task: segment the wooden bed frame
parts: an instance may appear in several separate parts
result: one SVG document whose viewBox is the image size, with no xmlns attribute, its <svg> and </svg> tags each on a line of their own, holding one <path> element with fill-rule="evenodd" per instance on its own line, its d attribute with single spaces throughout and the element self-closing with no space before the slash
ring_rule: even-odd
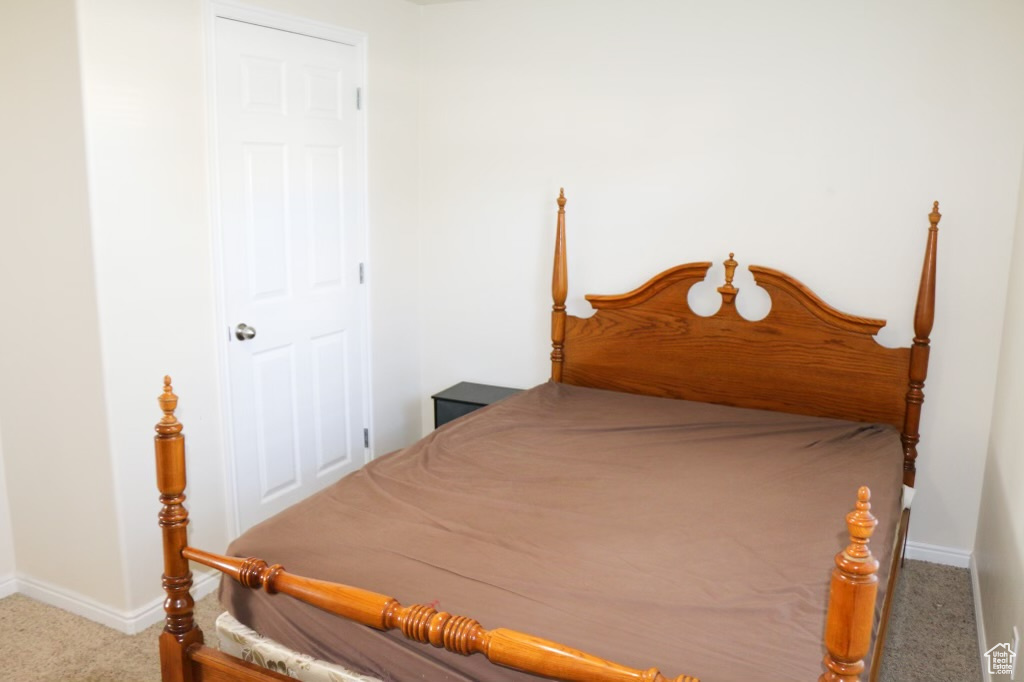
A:
<svg viewBox="0 0 1024 682">
<path fill-rule="evenodd" d="M 721 310 L 708 318 L 693 314 L 686 301 L 690 287 L 705 278 L 711 262 L 685 264 L 666 270 L 629 294 L 586 297 L 598 313 L 587 319 L 566 315 L 567 277 L 565 237 L 565 192 L 559 195 L 553 286 L 551 379 L 556 382 L 628 392 L 892 425 L 900 430 L 904 454 L 903 483 L 913 486 L 935 297 L 938 202 L 933 207 L 917 301 L 912 347 L 887 349 L 872 338 L 886 322 L 847 315 L 830 307 L 796 279 L 773 269 L 750 265 L 754 278 L 772 297 L 772 311 L 761 321 L 747 321 L 736 312 L 733 253 L 727 260 Z M 159 403 L 165 415 L 156 426 L 155 449 L 164 557 L 165 627 L 159 641 L 163 682 L 290 679 L 205 646 L 202 633 L 194 621 L 189 560 L 217 569 L 247 587 L 288 595 L 348 619 L 381 630 L 400 629 L 408 638 L 465 655 L 481 653 L 493 663 L 549 678 L 593 682 L 670 682 L 658 671 L 629 668 L 545 639 L 503 629 L 487 630 L 470 618 L 448 614 L 424 605 L 402 606 L 394 598 L 353 587 L 297 576 L 257 558 L 242 559 L 214 554 L 188 546 L 184 435 L 174 413 L 178 399 L 167 376 Z M 851 543 L 836 555 L 831 580 L 821 681 L 859 681 L 871 645 L 879 566 L 867 546 L 877 522 L 870 512 L 870 491 L 859 488 L 855 509 L 845 517 Z M 893 590 L 900 566 L 900 552 L 894 550 L 882 615 L 873 649 L 872 681 L 879 670 Z M 901 514 L 896 546 L 905 543 L 909 509 Z M 680 674 L 674 682 L 697 682 L 696 678 Z"/>
</svg>

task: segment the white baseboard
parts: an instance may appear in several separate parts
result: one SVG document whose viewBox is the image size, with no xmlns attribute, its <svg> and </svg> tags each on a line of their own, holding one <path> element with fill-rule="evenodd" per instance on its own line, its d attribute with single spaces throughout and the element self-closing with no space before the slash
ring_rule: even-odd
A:
<svg viewBox="0 0 1024 682">
<path fill-rule="evenodd" d="M 969 568 L 972 558 L 972 554 L 969 550 L 928 544 L 912 541 L 908 541 L 906 549 L 906 558 L 962 568 Z"/>
<path fill-rule="evenodd" d="M 985 653 L 988 649 L 986 642 L 985 627 L 983 616 L 980 586 L 976 564 L 973 553 L 970 560 L 970 574 L 972 586 L 975 616 L 977 629 L 979 656 L 981 662 L 982 676 L 983 682 L 993 682 L 991 674 L 989 672 Z"/>
<path fill-rule="evenodd" d="M 19 575 L 17 579 L 18 592 L 36 600 L 89 619 L 111 628 L 128 632 L 123 623 L 123 614 L 119 611 L 90 598 L 72 591 L 29 576 Z"/>
<path fill-rule="evenodd" d="M 18 592 L 36 600 L 80 616 L 127 634 L 136 634 L 163 618 L 163 597 L 156 599 L 145 606 L 132 610 L 114 609 L 93 599 L 47 582 L 23 575 L 19 575 L 12 580 L 16 588 L 12 592 Z M 195 577 L 192 593 L 197 600 L 211 593 L 217 586 L 219 573 L 206 573 Z M 0 595 L 2 590 L 6 583 L 0 583 Z"/>
<path fill-rule="evenodd" d="M 0 599 L 11 595 L 18 592 L 17 585 L 17 581 L 14 575 L 13 574 L 1 577 L 0 578 Z"/>
</svg>

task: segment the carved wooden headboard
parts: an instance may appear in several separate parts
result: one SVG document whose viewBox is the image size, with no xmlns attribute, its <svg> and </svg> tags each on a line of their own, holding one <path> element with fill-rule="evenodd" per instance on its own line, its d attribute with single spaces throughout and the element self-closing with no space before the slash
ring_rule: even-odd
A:
<svg viewBox="0 0 1024 682">
<path fill-rule="evenodd" d="M 740 316 L 735 307 L 736 287 L 731 283 L 737 264 L 732 254 L 726 262 L 726 282 L 719 289 L 723 303 L 715 315 L 704 317 L 693 312 L 686 300 L 691 286 L 705 279 L 711 262 L 688 263 L 666 270 L 628 294 L 585 297 L 597 311 L 590 319 L 566 315 L 567 280 L 564 193 L 560 195 L 553 281 L 552 346 L 552 380 L 575 385 L 649 395 L 860 421 L 890 424 L 901 431 L 904 450 L 904 482 L 913 486 L 920 414 L 934 311 L 938 202 L 933 207 L 915 318 L 915 337 L 910 347 L 886 348 L 874 339 L 886 321 L 852 316 L 832 308 L 799 281 L 783 272 L 760 266 L 749 266 L 757 284 L 767 291 L 773 302 L 765 319 L 753 322 Z"/>
</svg>

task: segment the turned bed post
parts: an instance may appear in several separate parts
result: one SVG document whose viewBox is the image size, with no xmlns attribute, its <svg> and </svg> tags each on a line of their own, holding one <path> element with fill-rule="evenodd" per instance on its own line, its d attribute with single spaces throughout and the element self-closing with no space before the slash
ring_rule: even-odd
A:
<svg viewBox="0 0 1024 682">
<path fill-rule="evenodd" d="M 188 682 L 192 681 L 191 666 L 187 653 L 189 647 L 203 642 L 203 634 L 193 620 L 194 601 L 190 592 L 192 577 L 188 561 L 182 553 L 187 544 L 188 513 L 184 506 L 186 481 L 184 437 L 181 424 L 174 415 L 178 397 L 173 393 L 170 376 L 164 378 L 164 390 L 158 401 L 164 415 L 156 425 L 155 448 L 157 481 L 162 507 L 159 513 L 159 524 L 162 530 L 164 562 L 162 582 L 166 595 L 164 609 L 166 614 L 165 625 L 159 641 L 162 678 L 165 682 Z"/>
<path fill-rule="evenodd" d="M 930 226 L 916 305 L 914 324 L 915 337 L 911 348 L 905 418 L 901 437 L 904 453 L 904 485 L 913 486 L 915 482 L 917 447 L 920 438 L 919 429 L 922 406 L 924 399 L 923 387 L 926 379 L 930 348 L 930 336 L 934 319 L 938 225 L 941 217 L 937 200 L 929 216 Z"/>
<path fill-rule="evenodd" d="M 870 646 L 878 584 L 878 562 L 872 555 L 868 546 L 869 539 L 878 523 L 870 511 L 870 490 L 866 487 L 860 487 L 855 509 L 846 516 L 850 544 L 836 556 L 831 578 L 825 636 L 826 655 L 824 659 L 826 670 L 819 678 L 819 682 L 858 682 L 865 667 L 863 659 L 867 654 Z"/>
<path fill-rule="evenodd" d="M 560 189 L 560 194 L 557 201 L 558 205 L 557 228 L 552 285 L 553 306 L 552 311 L 552 326 L 551 381 L 561 382 L 564 357 L 564 346 L 566 319 L 567 275 L 566 241 L 565 236 L 565 209 L 566 199 L 564 193 L 564 189 Z"/>
</svg>

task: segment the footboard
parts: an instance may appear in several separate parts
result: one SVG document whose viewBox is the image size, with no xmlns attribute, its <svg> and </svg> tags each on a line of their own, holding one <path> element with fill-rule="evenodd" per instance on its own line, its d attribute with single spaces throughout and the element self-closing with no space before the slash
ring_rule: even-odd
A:
<svg viewBox="0 0 1024 682">
<path fill-rule="evenodd" d="M 463 655 L 481 654 L 493 663 L 547 678 L 587 682 L 700 682 L 687 674 L 668 679 L 656 669 L 641 670 L 627 667 L 552 641 L 506 629 L 487 630 L 471 618 L 449 614 L 423 605 L 404 606 L 391 597 L 349 586 L 293 575 L 278 565 L 255 558 L 242 559 L 214 554 L 187 545 L 188 514 L 183 504 L 186 481 L 184 435 L 174 412 L 178 398 L 173 392 L 170 377 L 165 377 L 163 393 L 158 400 L 164 415 L 156 427 L 155 443 L 158 486 L 162 508 L 158 518 L 163 534 L 166 625 L 159 641 L 163 682 L 192 682 L 216 680 L 285 680 L 290 679 L 204 646 L 202 633 L 194 621 L 189 560 L 217 569 L 247 587 L 287 595 L 342 617 L 379 630 L 399 629 L 407 638 Z M 863 486 L 858 492 L 857 508 L 846 517 L 851 543 L 835 557 L 825 638 L 825 672 L 819 679 L 824 682 L 859 680 L 870 644 L 876 594 L 878 565 L 867 546 L 877 522 L 870 512 L 870 492 Z"/>
</svg>

